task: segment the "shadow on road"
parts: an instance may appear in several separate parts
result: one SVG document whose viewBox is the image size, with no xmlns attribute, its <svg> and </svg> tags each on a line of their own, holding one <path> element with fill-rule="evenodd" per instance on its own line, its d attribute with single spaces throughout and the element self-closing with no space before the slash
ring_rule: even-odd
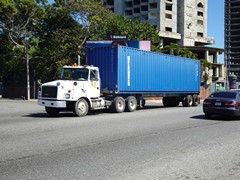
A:
<svg viewBox="0 0 240 180">
<path fill-rule="evenodd" d="M 76 117 L 73 113 L 63 112 L 62 114 L 62 112 L 58 115 L 60 116 L 55 117 L 51 117 L 46 113 L 34 113 L 26 115 L 21 116 L 23 117 L 27 117 L 38 118 L 53 118 L 68 117 Z"/>
<path fill-rule="evenodd" d="M 23 115 L 22 117 L 26 117 L 41 118 L 51 118 L 68 117 L 78 117 L 76 116 L 70 111 L 68 112 L 60 112 L 59 116 L 57 117 L 51 117 L 46 113 L 32 113 L 27 115 Z M 86 115 L 88 116 L 102 114 L 117 114 L 119 113 L 112 112 L 106 109 L 101 109 L 103 110 L 97 110 L 91 111 Z M 139 108 L 135 111 L 142 111 L 152 109 L 160 109 L 158 108 L 162 109 L 165 108 L 167 108 L 163 106 L 161 105 L 147 105 L 143 108 Z M 129 112 L 125 112 L 123 113 L 127 113 Z M 167 107 L 168 109 L 169 108 L 171 107 Z"/>
<path fill-rule="evenodd" d="M 212 115 L 211 118 L 207 119 L 203 113 L 202 115 L 198 115 L 190 117 L 193 119 L 196 119 L 210 121 L 239 121 L 240 119 L 240 117 L 234 117 L 224 116 L 216 115 Z"/>
</svg>

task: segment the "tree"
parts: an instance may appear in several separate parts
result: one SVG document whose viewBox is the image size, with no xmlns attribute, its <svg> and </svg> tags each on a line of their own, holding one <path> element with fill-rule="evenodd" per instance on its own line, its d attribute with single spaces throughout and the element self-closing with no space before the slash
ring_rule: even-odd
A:
<svg viewBox="0 0 240 180">
<path fill-rule="evenodd" d="M 48 81 L 57 78 L 58 74 L 58 70 L 64 65 L 70 65 L 77 62 L 78 54 L 81 57 L 82 63 L 85 55 L 85 44 L 86 40 L 96 36 L 93 35 L 93 32 L 95 32 L 96 26 L 112 15 L 112 14 L 103 7 L 102 3 L 96 1 L 90 0 L 78 1 L 68 0 L 56 0 L 55 3 L 48 5 L 44 5 L 45 14 L 41 21 L 39 21 L 36 27 L 36 33 L 40 40 L 38 49 L 34 56 L 42 56 L 42 58 L 37 60 L 42 62 L 40 63 L 36 61 L 35 67 L 40 70 L 45 68 L 45 71 L 38 71 L 37 76 L 44 81 Z"/>
<path fill-rule="evenodd" d="M 172 43 L 170 45 L 166 45 L 163 49 L 162 52 L 167 54 L 174 55 L 179 55 L 180 51 L 180 48 L 178 44 Z"/>
<path fill-rule="evenodd" d="M 34 47 L 30 45 L 34 45 L 36 41 L 34 39 L 34 32 L 33 30 L 36 22 L 40 19 L 43 12 L 41 7 L 36 3 L 44 3 L 44 0 L 35 2 L 34 0 L 2 0 L 0 3 L 0 25 L 1 35 L 0 40 L 6 42 L 5 47 L 1 46 L 2 58 L 3 59 L 2 68 L 3 75 L 1 77 L 5 83 L 11 82 L 20 83 L 26 81 L 26 77 L 22 75 L 27 71 L 25 70 L 26 66 L 24 66 L 26 54 L 26 52 L 31 53 L 34 51 Z M 30 50 L 26 51 L 27 44 Z M 33 40 L 33 43 L 30 42 Z"/>
<path fill-rule="evenodd" d="M 163 53 L 179 56 L 193 59 L 197 59 L 197 55 L 198 54 L 194 53 L 188 49 L 186 48 L 181 48 L 178 44 L 172 43 L 171 44 L 164 47 L 162 51 Z"/>
<path fill-rule="evenodd" d="M 152 50 L 155 51 L 159 49 L 159 46 L 160 38 L 158 34 L 158 30 L 153 26 L 145 22 L 142 22 L 139 20 L 132 21 L 131 19 L 125 16 L 121 15 L 115 15 L 110 18 L 109 18 L 102 23 L 98 24 L 98 25 L 93 34 L 94 35 L 90 37 L 95 40 L 103 39 L 107 39 L 110 34 L 112 34 L 119 35 L 124 34 L 128 36 L 128 40 L 150 40 L 152 45 Z M 99 30 L 101 30 L 100 33 L 99 32 L 98 34 Z"/>
<path fill-rule="evenodd" d="M 32 30 L 37 20 L 38 22 L 43 12 L 43 9 L 33 0 L 2 0 L 0 3 L 0 28 L 2 29 L 2 33 L 7 34 L 8 36 L 15 45 L 22 47 L 24 47 L 24 41 L 26 36 L 30 37 L 34 36 Z M 43 2 L 45 1 L 40 1 Z"/>
</svg>

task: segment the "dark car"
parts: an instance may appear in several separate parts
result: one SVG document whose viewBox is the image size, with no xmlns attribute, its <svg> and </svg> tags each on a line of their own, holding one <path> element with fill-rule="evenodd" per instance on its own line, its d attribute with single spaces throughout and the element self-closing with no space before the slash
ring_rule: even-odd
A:
<svg viewBox="0 0 240 180">
<path fill-rule="evenodd" d="M 211 115 L 215 114 L 216 115 L 231 116 L 235 117 L 239 117 L 240 115 L 240 91 L 230 90 L 232 91 L 218 91 L 214 92 L 208 97 L 204 100 L 203 105 L 203 111 L 205 114 L 206 118 L 211 118 Z"/>
</svg>

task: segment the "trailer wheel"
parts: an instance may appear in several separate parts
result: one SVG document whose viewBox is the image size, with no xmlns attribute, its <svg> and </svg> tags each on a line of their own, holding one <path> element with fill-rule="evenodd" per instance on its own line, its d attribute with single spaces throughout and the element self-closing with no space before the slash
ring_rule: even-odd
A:
<svg viewBox="0 0 240 180">
<path fill-rule="evenodd" d="M 125 101 L 123 97 L 119 97 L 119 96 L 115 98 L 112 103 L 111 108 L 112 112 L 122 113 L 125 109 Z"/>
<path fill-rule="evenodd" d="M 58 117 L 59 115 L 60 110 L 56 108 L 49 107 L 45 107 L 45 109 L 47 113 L 50 117 Z"/>
<path fill-rule="evenodd" d="M 129 96 L 128 98 L 127 96 L 126 103 L 126 109 L 124 109 L 128 112 L 132 112 L 136 110 L 137 108 L 137 101 L 135 97 L 133 96 Z"/>
<path fill-rule="evenodd" d="M 193 102 L 192 106 L 198 106 L 199 98 L 198 100 L 198 95 L 194 94 L 196 95 L 193 95 Z"/>
<path fill-rule="evenodd" d="M 74 112 L 75 115 L 81 117 L 85 116 L 88 112 L 89 108 L 89 106 L 86 100 L 82 98 L 80 99 L 75 103 Z"/>
<path fill-rule="evenodd" d="M 185 96 L 182 102 L 183 106 L 185 107 L 189 107 L 193 105 L 193 97 L 190 95 L 186 95 L 188 96 Z"/>
</svg>

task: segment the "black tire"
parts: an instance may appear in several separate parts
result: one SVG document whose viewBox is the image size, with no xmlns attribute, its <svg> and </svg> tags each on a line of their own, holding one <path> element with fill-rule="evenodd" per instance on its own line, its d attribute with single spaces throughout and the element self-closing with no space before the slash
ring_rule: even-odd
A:
<svg viewBox="0 0 240 180">
<path fill-rule="evenodd" d="M 140 108 L 144 108 L 146 104 L 146 100 L 145 99 L 141 99 L 143 100 L 139 100 L 141 101 L 140 106 Z"/>
<path fill-rule="evenodd" d="M 74 110 L 74 114 L 77 116 L 81 117 L 85 116 L 88 112 L 89 110 L 89 106 L 86 100 L 82 98 L 80 99 L 75 103 Z"/>
<path fill-rule="evenodd" d="M 123 97 L 118 97 L 120 96 L 116 97 L 115 98 L 112 103 L 111 108 L 111 110 L 112 112 L 121 113 L 125 110 L 125 104 L 126 106 L 125 101 Z"/>
<path fill-rule="evenodd" d="M 211 118 L 211 114 L 207 113 L 205 113 L 205 117 L 206 119 L 210 119 Z"/>
<path fill-rule="evenodd" d="M 192 106 L 198 106 L 199 102 L 199 100 L 198 95 L 194 94 L 196 95 L 193 95 L 193 102 Z"/>
<path fill-rule="evenodd" d="M 190 95 L 186 95 L 188 96 L 185 96 L 182 102 L 183 106 L 185 107 L 189 107 L 193 105 L 193 97 Z"/>
<path fill-rule="evenodd" d="M 45 109 L 47 113 L 50 117 L 58 117 L 59 115 L 60 110 L 58 108 L 46 107 L 45 108 Z"/>
<path fill-rule="evenodd" d="M 135 97 L 133 96 L 129 96 L 126 100 L 126 106 L 125 111 L 128 112 L 132 112 L 136 110 L 137 108 L 137 101 Z"/>
</svg>

